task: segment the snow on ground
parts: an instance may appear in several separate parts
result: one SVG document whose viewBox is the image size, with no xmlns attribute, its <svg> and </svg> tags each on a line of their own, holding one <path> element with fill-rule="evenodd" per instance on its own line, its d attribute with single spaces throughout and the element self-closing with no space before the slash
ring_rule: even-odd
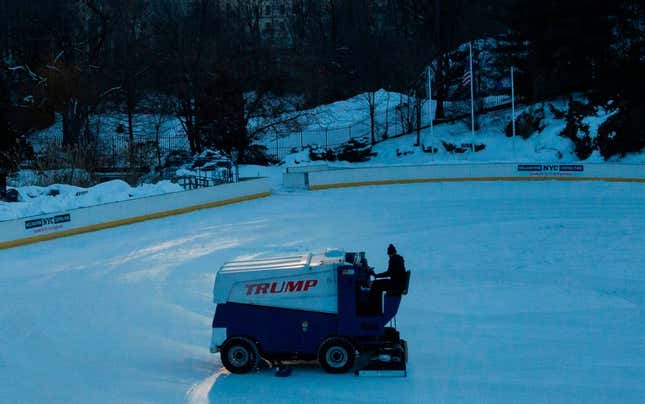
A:
<svg viewBox="0 0 645 404">
<path fill-rule="evenodd" d="M 480 129 L 472 134 L 469 120 L 439 125 L 432 129 L 428 128 L 421 130 L 421 142 L 427 150 L 436 149 L 437 153 L 425 152 L 415 145 L 418 139 L 415 133 L 377 143 L 373 150 L 377 155 L 365 163 L 353 164 L 345 162 L 321 162 L 328 165 L 341 167 L 418 164 L 447 164 L 481 162 L 571 162 L 580 161 L 574 152 L 575 146 L 570 140 L 560 136 L 560 132 L 564 129 L 566 122 L 555 118 L 549 108 L 549 103 L 562 110 L 566 109 L 566 100 L 556 100 L 544 105 L 544 129 L 526 139 L 519 137 L 511 138 L 504 136 L 504 129 L 511 120 L 511 111 L 506 109 L 485 114 L 480 119 Z M 458 146 L 465 144 L 484 144 L 486 149 L 478 152 L 467 151 L 463 153 L 456 153 L 445 151 L 444 142 Z M 285 156 L 285 163 L 289 166 L 311 164 L 308 150 Z M 596 134 L 598 126 L 612 114 L 601 109 L 597 114 L 586 118 L 584 122 L 590 125 L 590 133 Z M 641 152 L 613 158 L 610 162 L 645 163 L 645 149 Z M 595 163 L 604 163 L 604 159 L 597 150 L 584 162 Z M 535 104 L 516 109 L 516 117 L 526 109 L 536 108 Z"/>
<path fill-rule="evenodd" d="M 169 181 L 162 181 L 156 184 L 144 184 L 137 187 L 132 187 L 122 180 L 113 180 L 88 188 L 82 188 L 69 185 L 57 184 L 46 187 L 26 186 L 16 188 L 20 194 L 21 202 L 12 203 L 0 202 L 0 221 L 9 220 L 36 215 L 66 211 L 79 208 L 143 197 L 183 191 L 182 187 Z"/>
<path fill-rule="evenodd" d="M 362 93 L 345 100 L 341 100 L 319 106 L 306 110 L 288 112 L 277 118 L 256 118 L 249 120 L 248 126 L 250 130 L 265 126 L 271 122 L 288 122 L 296 118 L 297 123 L 304 132 L 336 128 L 345 128 L 349 126 L 353 126 L 362 130 L 369 130 L 369 93 Z M 373 93 L 373 100 L 375 107 L 376 122 L 380 126 L 385 125 L 385 117 L 388 113 L 390 120 L 390 125 L 395 125 L 397 106 L 408 101 L 408 97 L 404 94 L 381 89 Z M 428 116 L 423 115 L 423 122 L 429 122 Z M 288 124 L 283 127 L 279 126 L 280 131 L 289 128 Z"/>
<path fill-rule="evenodd" d="M 129 186 L 126 182 L 119 180 L 113 180 L 88 188 L 84 188 L 62 184 L 55 184 L 47 187 L 29 186 L 16 187 L 20 195 L 21 202 L 14 203 L 0 202 L 0 221 L 10 220 L 37 215 L 64 211 L 107 203 L 127 200 L 131 199 L 184 191 L 180 185 L 167 181 L 162 181 L 155 184 L 143 184 L 136 187 Z M 259 177 L 269 177 L 273 189 L 278 189 L 282 187 L 282 179 L 283 167 L 275 166 L 242 165 L 239 169 L 240 178 Z"/>
<path fill-rule="evenodd" d="M 119 180 L 113 180 L 88 188 L 84 188 L 61 184 L 55 184 L 47 187 L 29 186 L 16 187 L 21 197 L 22 202 L 10 203 L 0 201 L 0 221 L 8 220 L 37 215 L 64 211 L 107 203 L 127 200 L 131 199 L 184 191 L 180 185 L 165 180 L 154 184 L 143 184 L 136 187 L 129 186 L 126 182 Z M 285 167 L 277 166 L 240 165 L 239 170 L 240 178 L 269 177 L 272 189 L 282 189 L 282 175 Z"/>
<path fill-rule="evenodd" d="M 526 110 L 544 106 L 544 129 L 526 140 L 517 137 L 513 139 L 504 136 L 504 128 L 511 120 L 511 108 L 484 114 L 478 118 L 480 127 L 473 137 L 470 127 L 470 119 L 435 126 L 434 130 L 422 129 L 421 140 L 426 147 L 438 148 L 438 154 L 426 153 L 413 146 L 416 142 L 416 133 L 378 143 L 375 150 L 379 155 L 370 161 L 371 165 L 390 164 L 449 163 L 471 161 L 524 161 L 559 162 L 578 161 L 571 141 L 559 136 L 565 125 L 564 120 L 555 118 L 549 108 L 549 104 L 564 112 L 568 106 L 567 99 L 561 98 L 544 103 L 532 105 L 517 105 L 516 117 Z M 271 122 L 289 121 L 284 126 L 278 125 L 279 138 L 277 142 L 273 129 L 257 142 L 267 147 L 270 154 L 277 154 L 291 165 L 296 159 L 300 164 L 308 160 L 307 153 L 290 154 L 291 149 L 300 149 L 301 144 L 336 147 L 346 142 L 352 137 L 370 136 L 369 108 L 367 92 L 353 97 L 303 111 L 289 112 L 275 118 L 254 118 L 249 121 L 248 128 L 250 132 Z M 188 146 L 181 123 L 178 118 L 169 115 L 137 114 L 134 118 L 135 135 L 138 142 L 154 140 L 158 130 L 164 155 L 174 149 L 187 150 Z M 374 93 L 376 130 L 378 141 L 386 130 L 390 136 L 404 132 L 400 118 L 402 107 L 409 101 L 404 94 L 380 90 Z M 123 114 L 114 113 L 100 115 L 94 118 L 92 125 L 97 128 L 103 150 L 122 159 L 127 157 L 127 133 L 123 132 L 127 117 Z M 61 142 L 62 137 L 62 118 L 57 115 L 55 124 L 29 137 L 37 152 L 42 151 L 51 143 Z M 441 142 L 451 143 L 458 146 L 464 143 L 486 144 L 486 149 L 480 152 L 459 154 L 447 152 Z M 613 113 L 600 109 L 596 114 L 585 118 L 582 123 L 588 124 L 591 137 L 595 137 L 599 126 Z M 445 105 L 448 115 L 470 113 L 468 101 L 446 101 Z M 645 149 L 639 153 L 610 159 L 613 162 L 645 163 Z M 506 95 L 484 97 L 483 103 L 488 107 L 508 104 L 510 97 Z M 424 101 L 422 111 L 422 125 L 429 126 L 431 109 L 428 102 Z M 596 151 L 587 161 L 592 163 L 605 161 Z M 300 129 L 287 136 L 294 116 Z M 586 101 L 582 95 L 572 94 L 572 98 L 579 101 Z M 409 154 L 396 156 L 397 151 Z M 436 100 L 431 110 L 436 110 Z M 347 165 L 343 162 L 332 165 Z"/>
<path fill-rule="evenodd" d="M 636 403 L 645 402 L 645 251 L 645 187 L 641 184 L 592 182 L 570 183 L 551 182 L 523 183 L 488 182 L 403 185 L 306 192 L 279 193 L 269 198 L 0 251 L 0 402 L 136 402 L 140 403 L 187 402 L 362 402 L 418 403 L 423 402 L 607 402 Z M 243 257 L 288 254 L 333 246 L 366 251 L 370 264 L 382 269 L 386 266 L 385 246 L 395 243 L 413 272 L 409 294 L 403 299 L 397 323 L 410 348 L 408 378 L 358 378 L 352 375 L 329 375 L 312 365 L 296 367 L 291 378 L 275 378 L 270 370 L 244 375 L 232 375 L 222 369 L 218 356 L 208 352 L 212 314 L 212 286 L 215 270 L 227 260 Z"/>
<path fill-rule="evenodd" d="M 354 138 L 371 135 L 368 93 L 363 93 L 348 99 L 334 102 L 303 111 L 290 112 L 276 118 L 250 120 L 248 127 L 252 132 L 257 127 L 266 126 L 268 122 L 278 122 L 287 121 L 288 125 L 278 125 L 260 137 L 259 143 L 267 147 L 269 152 L 283 157 L 293 148 L 300 148 L 301 144 L 335 147 L 347 142 L 349 138 Z M 407 95 L 395 92 L 389 92 L 382 89 L 374 92 L 375 118 L 375 133 L 379 141 L 385 132 L 391 137 L 406 132 L 404 123 L 412 112 L 408 105 L 414 102 Z M 470 103 L 462 100 L 443 102 L 448 116 L 454 116 L 470 113 Z M 488 108 L 510 103 L 510 96 L 504 95 L 483 97 L 482 102 Z M 422 126 L 428 126 L 430 122 L 430 111 L 436 110 L 436 101 L 432 100 L 432 106 L 424 99 L 421 114 Z M 293 128 L 293 117 L 297 117 L 297 130 Z M 279 135 L 276 143 L 276 128 Z"/>
</svg>

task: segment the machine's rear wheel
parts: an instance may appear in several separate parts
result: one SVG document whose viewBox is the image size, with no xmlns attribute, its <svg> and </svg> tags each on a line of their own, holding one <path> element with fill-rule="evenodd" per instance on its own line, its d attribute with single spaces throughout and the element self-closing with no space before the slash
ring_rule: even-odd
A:
<svg viewBox="0 0 645 404">
<path fill-rule="evenodd" d="M 348 339 L 340 337 L 333 337 L 324 341 L 319 348 L 318 359 L 324 370 L 329 373 L 344 373 L 351 369 L 354 365 L 356 357 L 356 350 Z"/>
<path fill-rule="evenodd" d="M 221 361 L 225 368 L 232 373 L 240 374 L 249 372 L 252 369 L 258 366 L 260 356 L 256 344 L 247 338 L 239 337 L 234 337 L 228 339 L 223 345 L 221 349 Z"/>
</svg>

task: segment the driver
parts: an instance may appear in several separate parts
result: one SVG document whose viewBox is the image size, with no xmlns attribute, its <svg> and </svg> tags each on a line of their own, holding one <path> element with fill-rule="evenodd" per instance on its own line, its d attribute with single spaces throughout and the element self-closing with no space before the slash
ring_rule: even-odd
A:
<svg viewBox="0 0 645 404">
<path fill-rule="evenodd" d="M 376 279 L 372 284 L 370 295 L 370 306 L 377 310 L 377 314 L 382 314 L 382 293 L 385 291 L 402 291 L 405 287 L 405 273 L 406 271 L 403 257 L 398 254 L 394 244 L 389 244 L 387 251 L 389 258 L 389 262 L 387 271 L 382 273 L 376 274 L 371 269 L 371 273 Z"/>
</svg>

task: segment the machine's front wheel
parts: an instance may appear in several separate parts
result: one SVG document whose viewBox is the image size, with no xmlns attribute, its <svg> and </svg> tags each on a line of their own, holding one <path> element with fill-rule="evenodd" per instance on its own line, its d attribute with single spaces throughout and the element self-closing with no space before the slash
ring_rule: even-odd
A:
<svg viewBox="0 0 645 404">
<path fill-rule="evenodd" d="M 241 337 L 234 337 L 228 339 L 223 345 L 221 349 L 221 360 L 224 367 L 230 372 L 239 374 L 248 372 L 252 369 L 258 366 L 260 356 L 256 345 L 249 339 Z"/>
<path fill-rule="evenodd" d="M 354 365 L 356 357 L 356 350 L 350 341 L 345 338 L 339 337 L 333 337 L 324 341 L 321 345 L 318 354 L 318 360 L 325 371 L 329 373 L 344 373 L 350 370 Z"/>
</svg>

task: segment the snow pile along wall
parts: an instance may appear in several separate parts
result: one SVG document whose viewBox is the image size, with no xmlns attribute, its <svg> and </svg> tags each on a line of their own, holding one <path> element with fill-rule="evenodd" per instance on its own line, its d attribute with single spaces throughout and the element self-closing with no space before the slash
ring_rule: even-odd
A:
<svg viewBox="0 0 645 404">
<path fill-rule="evenodd" d="M 215 207 L 263 197 L 270 195 L 270 183 L 268 178 L 259 178 L 240 182 L 213 187 L 135 199 L 25 218 L 10 221 L 0 222 L 0 249 L 27 244 L 50 239 L 94 231 L 189 212 L 200 209 Z"/>
</svg>

